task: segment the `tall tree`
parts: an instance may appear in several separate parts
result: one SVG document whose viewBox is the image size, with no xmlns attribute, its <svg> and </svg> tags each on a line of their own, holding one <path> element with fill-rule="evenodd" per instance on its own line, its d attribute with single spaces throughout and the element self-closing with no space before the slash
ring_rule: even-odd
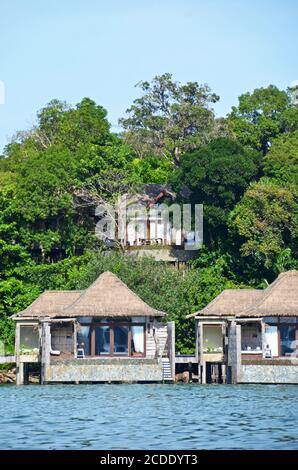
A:
<svg viewBox="0 0 298 470">
<path fill-rule="evenodd" d="M 263 166 L 265 176 L 273 177 L 286 182 L 291 182 L 298 187 L 298 131 L 284 134 L 275 139 L 272 144 L 269 151 L 263 159 Z"/>
<path fill-rule="evenodd" d="M 148 81 L 142 81 L 136 85 L 142 90 L 142 96 L 134 101 L 132 106 L 126 110 L 128 116 L 118 120 L 124 129 L 124 137 L 133 147 L 139 156 L 161 155 L 168 158 L 178 166 L 181 154 L 186 151 L 197 147 L 203 143 L 207 143 L 213 135 L 219 134 L 224 126 L 222 121 L 216 122 L 211 105 L 217 102 L 219 98 L 216 94 L 212 93 L 208 85 L 200 85 L 196 82 L 189 82 L 184 85 L 174 81 L 171 74 L 167 73 L 154 77 L 150 84 Z"/>
<path fill-rule="evenodd" d="M 263 178 L 258 182 L 252 183 L 241 200 L 236 206 L 229 216 L 229 227 L 233 238 L 233 242 L 239 246 L 241 255 L 246 261 L 246 263 L 252 263 L 256 269 L 273 269 L 278 260 L 278 257 L 287 249 L 291 249 L 293 266 L 298 258 L 298 197 L 297 188 L 293 186 L 286 186 L 282 185 L 276 180 L 267 178 Z"/>
<path fill-rule="evenodd" d="M 180 166 L 173 175 L 172 180 L 173 188 L 182 194 L 186 194 L 186 200 L 194 204 L 199 203 L 204 205 L 204 241 L 212 245 L 226 237 L 226 224 L 228 215 L 230 211 L 240 199 L 252 180 L 257 177 L 260 157 L 256 152 L 245 148 L 233 139 L 221 138 L 213 141 L 209 144 L 184 155 Z"/>
<path fill-rule="evenodd" d="M 252 93 L 247 92 L 239 97 L 239 105 L 233 107 L 231 112 L 228 117 L 228 121 L 231 131 L 237 138 L 240 142 L 266 154 L 270 147 L 272 140 L 280 134 L 285 132 L 289 132 L 297 129 L 298 123 L 298 108 L 291 98 L 292 96 L 290 92 L 280 90 L 275 86 L 271 85 L 266 88 L 255 89 Z"/>
</svg>

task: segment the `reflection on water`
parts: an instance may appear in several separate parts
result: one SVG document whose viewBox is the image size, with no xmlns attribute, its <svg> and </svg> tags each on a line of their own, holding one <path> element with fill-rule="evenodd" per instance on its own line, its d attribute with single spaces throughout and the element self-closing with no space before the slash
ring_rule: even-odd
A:
<svg viewBox="0 0 298 470">
<path fill-rule="evenodd" d="M 6 449 L 261 449 L 298 449 L 298 387 L 282 385 L 234 385 L 149 385 L 72 385 L 30 386 L 18 387 L 7 385 L 0 386 L 0 449 Z"/>
</svg>

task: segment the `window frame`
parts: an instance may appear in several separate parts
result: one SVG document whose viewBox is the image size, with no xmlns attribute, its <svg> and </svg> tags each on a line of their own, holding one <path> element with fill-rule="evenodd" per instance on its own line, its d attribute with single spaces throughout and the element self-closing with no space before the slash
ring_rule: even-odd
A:
<svg viewBox="0 0 298 470">
<path fill-rule="evenodd" d="M 288 359 L 298 357 L 298 323 L 293 323 L 295 322 L 291 323 L 279 323 L 277 324 L 278 330 L 278 350 L 279 358 L 286 358 Z M 285 356 L 281 355 L 281 339 L 280 328 L 285 326 L 290 327 L 295 327 L 295 331 L 296 349 L 296 353 L 294 356 L 294 354 L 290 356 Z"/>
<path fill-rule="evenodd" d="M 93 321 L 90 325 L 90 357 L 118 357 L 123 358 L 146 357 L 146 322 L 120 321 L 107 321 L 103 322 L 99 321 Z M 95 353 L 95 328 L 102 326 L 109 326 L 109 339 L 110 349 L 109 353 L 97 355 Z M 115 353 L 114 347 L 115 343 L 115 339 L 114 328 L 124 326 L 128 327 L 128 338 L 127 342 L 128 350 L 127 355 Z M 143 348 L 144 352 L 142 353 L 132 353 L 131 343 L 132 339 L 132 326 L 143 326 L 144 344 Z"/>
</svg>

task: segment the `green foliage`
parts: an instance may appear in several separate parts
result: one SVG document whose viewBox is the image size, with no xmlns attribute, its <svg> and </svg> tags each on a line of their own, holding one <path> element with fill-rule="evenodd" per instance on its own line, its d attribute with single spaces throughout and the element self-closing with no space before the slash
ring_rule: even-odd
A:
<svg viewBox="0 0 298 470">
<path fill-rule="evenodd" d="M 275 139 L 269 151 L 263 160 L 264 172 L 266 176 L 272 177 L 280 180 L 281 181 L 292 183 L 298 186 L 298 131 L 282 135 Z"/>
<path fill-rule="evenodd" d="M 281 91 L 276 87 L 271 85 L 266 88 L 255 89 L 252 93 L 245 93 L 239 97 L 239 103 L 237 107 L 233 107 L 228 119 L 229 124 L 231 131 L 242 144 L 247 145 L 266 154 L 269 148 L 273 138 L 277 137 L 279 134 L 297 129 L 298 119 L 298 108 L 291 104 L 290 95 L 285 91 Z"/>
<path fill-rule="evenodd" d="M 86 268 L 94 257 L 99 253 L 96 251 L 88 250 L 81 256 L 74 256 L 68 257 L 55 263 L 42 264 L 38 264 L 30 268 L 25 267 L 23 273 L 24 276 L 29 283 L 34 286 L 38 286 L 40 291 L 48 290 L 71 289 L 75 289 L 76 287 L 77 279 L 81 277 L 82 273 L 86 274 Z"/>
<path fill-rule="evenodd" d="M 221 126 L 216 124 L 213 111 L 209 106 L 218 101 L 219 97 L 213 93 L 207 85 L 200 85 L 196 82 L 189 82 L 184 85 L 173 81 L 171 74 L 167 73 L 160 76 L 154 77 L 151 83 L 143 81 L 136 85 L 142 90 L 142 96 L 134 100 L 133 104 L 127 111 L 128 117 L 118 120 L 125 130 L 124 138 L 135 150 L 140 157 L 159 155 L 171 159 L 175 164 L 179 164 L 180 156 L 187 150 L 195 148 L 202 143 L 206 143 L 217 132 L 221 133 Z"/>
<path fill-rule="evenodd" d="M 257 260 L 267 268 L 274 268 L 275 263 L 280 263 L 282 253 L 285 253 L 285 248 L 292 248 L 293 257 L 297 259 L 298 212 L 298 199 L 297 188 L 281 186 L 277 181 L 264 178 L 257 183 L 252 183 L 250 187 L 231 213 L 229 219 L 229 226 L 232 233 L 238 240 L 240 247 L 240 252 L 242 256 L 253 260 Z"/>
<path fill-rule="evenodd" d="M 13 209 L 13 205 L 15 201 L 16 187 L 16 182 L 15 175 L 10 172 L 0 172 L 0 281 L 5 278 L 16 275 L 21 267 L 26 263 L 30 264 L 30 259 L 29 255 L 24 248 L 18 241 L 18 233 L 17 222 L 15 219 L 15 214 Z"/>
<path fill-rule="evenodd" d="M 133 155 L 130 149 L 110 132 L 105 110 L 86 97 L 74 108 L 55 100 L 39 112 L 37 125 L 30 132 L 20 133 L 6 149 L 6 158 L 1 161 L 3 178 L 14 179 L 14 199 L 9 202 L 9 214 L 3 218 L 3 224 L 12 224 L 11 231 L 15 228 L 16 236 L 13 243 L 20 243 L 34 259 L 42 263 L 60 260 L 66 256 L 81 254 L 86 248 L 97 246 L 98 242 L 93 233 L 96 223 L 95 208 L 100 202 L 115 199 L 118 194 L 128 188 L 132 189 L 137 180 L 133 172 Z"/>
<path fill-rule="evenodd" d="M 74 109 L 65 103 L 55 100 L 52 101 L 38 113 L 38 127 L 33 134 L 39 146 L 46 146 L 57 144 L 63 144 L 70 150 L 76 152 L 78 143 L 81 145 L 91 144 L 95 146 L 101 146 L 111 139 L 111 135 L 109 131 L 109 124 L 106 118 L 107 112 L 103 107 L 99 106 L 89 98 L 84 98 Z"/>
<path fill-rule="evenodd" d="M 153 184 L 155 183 L 160 184 L 166 184 L 173 170 L 173 165 L 169 159 L 162 159 L 156 156 L 148 156 L 146 159 L 138 158 L 133 159 L 132 164 L 132 174 L 136 181 Z"/>
<path fill-rule="evenodd" d="M 205 241 L 212 241 L 225 236 L 225 230 L 227 218 L 230 211 L 240 199 L 252 179 L 257 178 L 259 162 L 259 157 L 254 151 L 248 150 L 236 141 L 225 138 L 221 138 L 213 141 L 209 144 L 184 155 L 180 166 L 172 176 L 172 182 L 174 187 L 177 191 L 181 191 L 186 187 L 190 192 L 190 197 L 187 192 L 187 201 L 204 204 Z"/>
<path fill-rule="evenodd" d="M 13 349 L 15 323 L 8 318 L 14 313 L 21 311 L 34 301 L 35 299 L 41 292 L 38 286 L 32 286 L 27 282 L 17 279 L 13 276 L 8 279 L 0 282 L 0 339 L 4 344 L 6 348 L 10 350 Z"/>
</svg>

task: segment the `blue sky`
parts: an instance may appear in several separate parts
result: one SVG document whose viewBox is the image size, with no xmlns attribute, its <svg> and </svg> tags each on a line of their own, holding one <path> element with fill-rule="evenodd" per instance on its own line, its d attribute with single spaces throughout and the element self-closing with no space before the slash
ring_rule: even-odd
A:
<svg viewBox="0 0 298 470">
<path fill-rule="evenodd" d="M 221 98 L 215 109 L 217 115 L 225 115 L 241 93 L 272 83 L 284 89 L 294 80 L 298 80 L 298 30 L 297 26 L 298 0 L 95 0 L 13 0 L 2 0 L 0 7 L 0 79 L 5 85 L 5 104 L 0 105 L 0 152 L 15 131 L 27 129 L 33 125 L 37 111 L 53 98 L 63 99 L 75 105 L 82 97 L 89 96 L 107 109 L 110 122 L 114 125 L 138 94 L 134 86 L 139 80 L 150 79 L 155 75 L 170 71 L 179 82 L 196 81 L 209 84 Z"/>
</svg>

